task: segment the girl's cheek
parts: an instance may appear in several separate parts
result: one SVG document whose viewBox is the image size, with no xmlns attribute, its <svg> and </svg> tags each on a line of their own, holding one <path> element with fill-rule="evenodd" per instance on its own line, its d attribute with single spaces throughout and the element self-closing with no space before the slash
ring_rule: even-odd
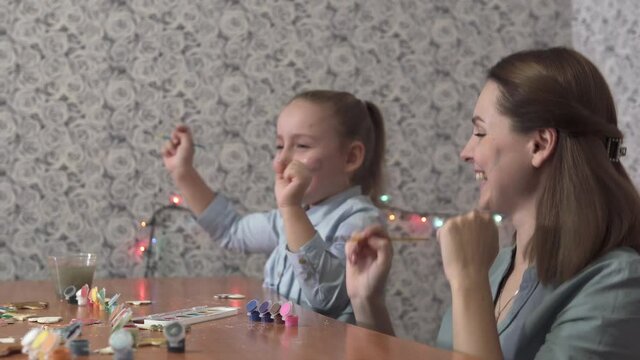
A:
<svg viewBox="0 0 640 360">
<path fill-rule="evenodd" d="M 316 158 L 306 158 L 301 161 L 302 163 L 306 165 L 309 170 L 309 171 L 314 172 L 319 171 L 322 166 L 322 162 L 320 159 Z"/>
</svg>

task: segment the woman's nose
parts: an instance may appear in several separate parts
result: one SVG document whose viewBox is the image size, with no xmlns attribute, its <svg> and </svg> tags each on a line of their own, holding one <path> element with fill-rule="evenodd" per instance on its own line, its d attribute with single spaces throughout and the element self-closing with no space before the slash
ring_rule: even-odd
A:
<svg viewBox="0 0 640 360">
<path fill-rule="evenodd" d="M 465 145 L 462 150 L 460 154 L 460 157 L 463 161 L 468 162 L 472 162 L 473 158 L 473 147 L 471 143 L 471 138 Z"/>
</svg>

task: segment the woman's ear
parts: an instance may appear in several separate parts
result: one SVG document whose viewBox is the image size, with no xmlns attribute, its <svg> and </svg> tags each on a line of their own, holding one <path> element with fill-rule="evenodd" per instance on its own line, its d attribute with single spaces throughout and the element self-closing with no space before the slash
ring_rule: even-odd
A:
<svg viewBox="0 0 640 360">
<path fill-rule="evenodd" d="M 539 168 L 550 158 L 556 149 L 558 138 L 557 130 L 553 128 L 543 128 L 535 131 L 531 140 L 530 146 L 531 156 L 531 162 L 534 167 Z"/>
<path fill-rule="evenodd" d="M 365 147 L 361 141 L 353 141 L 347 148 L 346 160 L 345 164 L 346 166 L 345 170 L 350 173 L 355 173 L 362 165 L 364 161 L 365 153 Z"/>
</svg>

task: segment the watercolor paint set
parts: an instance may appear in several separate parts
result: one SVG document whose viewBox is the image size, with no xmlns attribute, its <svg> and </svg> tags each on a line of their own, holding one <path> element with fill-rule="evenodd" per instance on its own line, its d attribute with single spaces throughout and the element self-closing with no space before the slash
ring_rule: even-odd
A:
<svg viewBox="0 0 640 360">
<path fill-rule="evenodd" d="M 175 321 L 179 322 L 183 325 L 190 325 L 213 320 L 229 317 L 238 314 L 239 310 L 237 307 L 232 307 L 216 306 L 214 307 L 204 306 L 182 309 L 163 313 L 153 314 L 132 319 L 133 323 L 140 323 L 146 325 L 159 325 L 164 326 Z"/>
</svg>

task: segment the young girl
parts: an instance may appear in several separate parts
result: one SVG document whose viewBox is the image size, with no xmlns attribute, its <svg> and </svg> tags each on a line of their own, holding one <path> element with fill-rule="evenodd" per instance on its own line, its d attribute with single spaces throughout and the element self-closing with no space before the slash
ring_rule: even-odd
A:
<svg viewBox="0 0 640 360">
<path fill-rule="evenodd" d="M 354 321 L 344 281 L 345 271 L 344 244 L 353 232 L 382 221 L 379 211 L 372 202 L 381 193 L 385 140 L 383 122 L 380 112 L 375 105 L 344 92 L 315 90 L 296 95 L 282 111 L 277 122 L 276 155 L 273 161 L 277 210 L 240 216 L 223 195 L 217 194 L 208 187 L 193 166 L 194 145 L 189 129 L 185 126 L 177 126 L 162 152 L 164 163 L 190 208 L 198 217 L 198 223 L 225 248 L 246 252 L 259 252 L 270 253 L 264 272 L 264 286 L 274 289 L 289 299 L 323 314 L 346 321 Z"/>
<path fill-rule="evenodd" d="M 581 54 L 565 47 L 515 53 L 503 59 L 490 69 L 487 82 L 478 99 L 472 119 L 473 132 L 460 157 L 472 166 L 481 187 L 477 210 L 449 220 L 438 232 L 444 271 L 451 287 L 452 303 L 450 311 L 444 316 L 438 337 L 438 346 L 472 354 L 483 359 L 637 359 L 640 352 L 640 265 L 640 196 L 620 162 L 622 134 L 618 128 L 614 103 L 608 85 L 596 67 Z M 363 240 L 347 244 L 347 284 L 358 322 L 392 334 L 392 328 L 380 295 L 391 260 L 391 249 L 387 235 L 382 229 L 372 228 L 357 236 Z M 510 218 L 516 230 L 514 244 L 498 252 L 498 231 L 488 212 L 504 214 Z"/>
</svg>

